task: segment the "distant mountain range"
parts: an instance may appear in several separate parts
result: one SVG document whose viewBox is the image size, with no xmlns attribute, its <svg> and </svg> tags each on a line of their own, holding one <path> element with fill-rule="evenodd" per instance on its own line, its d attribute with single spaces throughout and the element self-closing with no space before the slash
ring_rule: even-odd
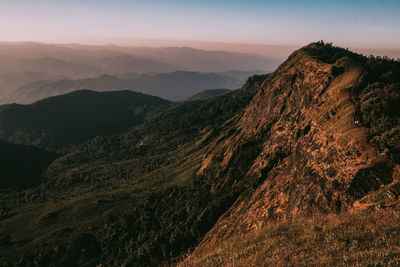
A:
<svg viewBox="0 0 400 267">
<path fill-rule="evenodd" d="M 131 73 L 115 76 L 107 75 L 103 75 L 99 77 L 73 80 L 74 79 L 63 79 L 54 81 L 50 80 L 39 80 L 28 83 L 20 87 L 12 94 L 6 98 L 3 98 L 3 103 L 18 103 L 29 104 L 44 98 L 59 95 L 78 90 L 87 89 L 97 91 L 104 91 L 127 90 L 141 92 L 174 101 L 179 101 L 184 100 L 203 90 L 221 88 L 236 89 L 242 86 L 248 74 L 260 73 L 260 71 L 245 72 L 235 71 L 220 73 L 204 73 L 181 71 L 176 72 L 155 74 L 143 74 Z"/>
<path fill-rule="evenodd" d="M 180 70 L 196 72 L 224 72 L 232 70 L 240 70 L 245 71 L 254 70 L 273 71 L 281 61 L 256 55 L 217 51 L 210 51 L 181 47 L 159 48 L 138 48 L 120 47 L 112 45 L 106 46 L 62 45 L 52 45 L 36 43 L 8 43 L 2 42 L 0 46 L 0 97 L 4 97 L 29 82 L 46 79 L 52 80 L 94 78 L 105 74 L 110 75 L 119 75 L 125 73 L 161 73 L 172 72 Z"/>
</svg>

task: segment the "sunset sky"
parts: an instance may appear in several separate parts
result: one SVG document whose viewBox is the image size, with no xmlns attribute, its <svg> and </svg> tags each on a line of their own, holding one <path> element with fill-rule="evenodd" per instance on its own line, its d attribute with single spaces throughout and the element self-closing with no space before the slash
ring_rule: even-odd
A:
<svg viewBox="0 0 400 267">
<path fill-rule="evenodd" d="M 276 1 L 238 0 L 204 0 L 200 1 L 186 0 L 149 0 L 143 1 L 111 0 L 0 0 L 0 41 L 35 41 L 55 43 L 75 42 L 88 43 L 117 43 L 122 40 L 148 39 L 169 40 L 188 40 L 212 42 L 266 44 L 287 45 L 301 45 L 321 39 L 343 46 L 349 46 L 394 49 L 400 47 L 400 0 L 350 0 L 305 0 L 301 1 L 287 0 Z"/>
</svg>

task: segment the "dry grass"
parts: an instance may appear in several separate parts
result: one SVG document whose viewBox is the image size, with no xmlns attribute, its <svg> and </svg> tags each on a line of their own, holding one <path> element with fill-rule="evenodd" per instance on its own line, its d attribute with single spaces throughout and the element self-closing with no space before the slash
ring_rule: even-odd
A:
<svg viewBox="0 0 400 267">
<path fill-rule="evenodd" d="M 192 266 L 400 266 L 400 214 L 399 209 L 390 209 L 392 210 L 364 211 L 354 214 L 346 214 L 334 215 L 323 218 L 317 218 L 292 222 L 271 223 L 258 232 L 254 232 L 243 235 L 239 235 L 206 248 L 199 249 L 180 264 L 181 267 Z"/>
</svg>

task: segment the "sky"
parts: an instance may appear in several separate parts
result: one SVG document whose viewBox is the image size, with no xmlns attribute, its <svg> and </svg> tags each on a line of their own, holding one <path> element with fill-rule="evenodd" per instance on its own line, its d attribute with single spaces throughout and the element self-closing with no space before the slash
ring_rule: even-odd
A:
<svg viewBox="0 0 400 267">
<path fill-rule="evenodd" d="M 364 47 L 384 49 L 393 49 L 400 48 L 400 0 L 318 0 L 262 0 L 146 0 L 0 0 L 0 41 L 34 41 L 52 43 L 117 43 L 129 40 L 169 40 L 278 45 L 303 45 L 321 39 L 339 45 L 349 47 Z"/>
</svg>

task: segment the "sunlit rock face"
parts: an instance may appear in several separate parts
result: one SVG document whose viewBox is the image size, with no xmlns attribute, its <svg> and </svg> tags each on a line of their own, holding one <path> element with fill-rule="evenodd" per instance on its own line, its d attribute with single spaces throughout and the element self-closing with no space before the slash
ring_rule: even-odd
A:
<svg viewBox="0 0 400 267">
<path fill-rule="evenodd" d="M 362 198 L 370 192 L 397 180 L 396 163 L 370 143 L 369 130 L 357 118 L 357 93 L 367 86 L 368 71 L 360 56 L 343 49 L 334 48 L 329 45 L 314 43 L 295 52 L 277 70 L 274 74 L 259 86 L 257 94 L 236 124 L 231 135 L 222 136 L 217 140 L 204 158 L 202 167 L 198 170 L 198 175 L 213 175 L 217 177 L 212 187 L 214 191 L 241 183 L 251 184 L 255 189 L 250 196 L 241 196 L 203 240 L 202 247 L 234 233 L 245 232 L 261 228 L 267 222 L 273 220 L 284 220 L 343 211 L 352 208 L 355 201 Z"/>
</svg>

